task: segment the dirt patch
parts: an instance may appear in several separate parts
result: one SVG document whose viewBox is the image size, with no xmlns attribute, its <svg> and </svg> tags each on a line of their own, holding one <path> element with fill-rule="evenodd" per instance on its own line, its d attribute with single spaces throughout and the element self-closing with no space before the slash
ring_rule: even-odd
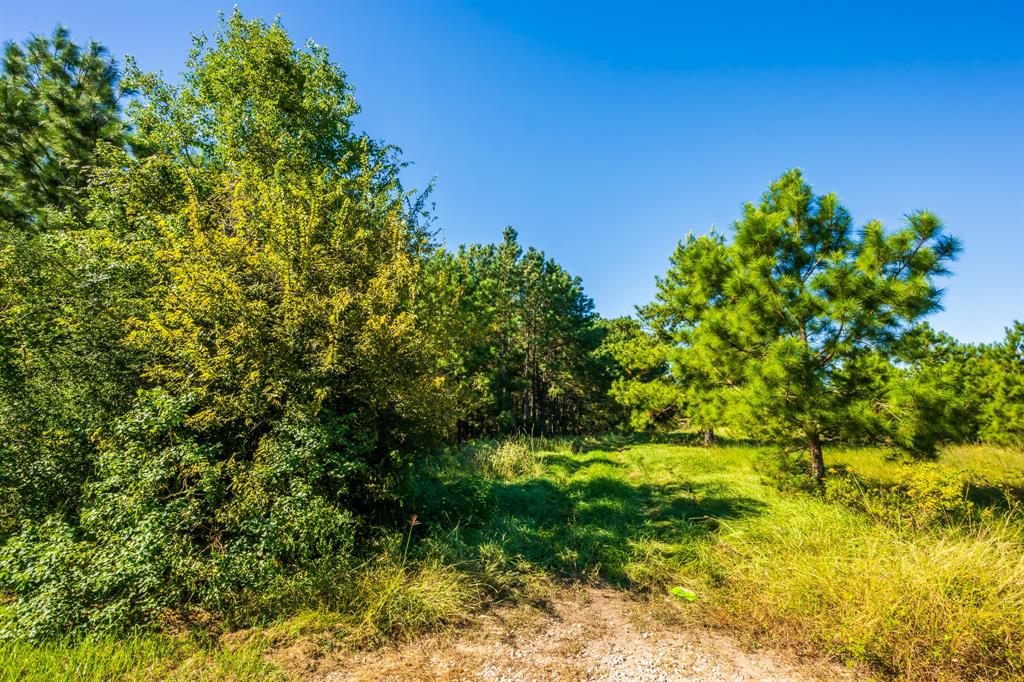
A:
<svg viewBox="0 0 1024 682">
<path fill-rule="evenodd" d="M 478 617 L 472 625 L 449 635 L 424 637 L 413 642 L 372 652 L 325 654 L 300 647 L 280 652 L 274 659 L 303 678 L 336 682 L 383 680 L 481 680 L 489 682 L 510 682 L 550 680 L 642 682 L 701 680 L 719 681 L 854 680 L 854 672 L 825 663 L 809 664 L 776 652 L 746 650 L 730 637 L 706 629 L 669 626 L 652 618 L 650 605 L 641 604 L 612 589 L 590 588 L 560 592 L 543 607 L 494 608 Z"/>
</svg>

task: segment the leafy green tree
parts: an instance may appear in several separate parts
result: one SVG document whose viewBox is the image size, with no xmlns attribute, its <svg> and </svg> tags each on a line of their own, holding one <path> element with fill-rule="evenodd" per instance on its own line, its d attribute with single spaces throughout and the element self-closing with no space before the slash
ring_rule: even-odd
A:
<svg viewBox="0 0 1024 682">
<path fill-rule="evenodd" d="M 125 285 L 137 276 L 131 268 L 119 267 L 107 258 L 108 249 L 97 251 L 86 248 L 92 227 L 87 185 L 97 168 L 106 164 L 106 150 L 122 148 L 127 131 L 121 120 L 120 103 L 125 93 L 115 61 L 95 41 L 83 48 L 72 41 L 67 30 L 59 26 L 51 37 L 33 36 L 22 45 L 6 43 L 0 72 L 0 537 L 17 530 L 24 519 L 39 519 L 58 508 L 73 518 L 77 513 L 82 486 L 94 464 L 92 435 L 107 419 L 125 408 L 133 389 L 132 353 L 120 344 L 127 301 Z"/>
<path fill-rule="evenodd" d="M 78 242 L 82 253 L 105 264 L 119 291 L 116 345 L 132 356 L 135 387 L 120 394 L 128 402 L 92 434 L 95 461 L 79 514 L 24 523 L 0 554 L 0 585 L 11 597 L 9 633 L 42 636 L 149 621 L 163 609 L 191 604 L 228 618 L 245 618 L 299 603 L 345 566 L 359 521 L 397 507 L 392 486 L 414 452 L 447 432 L 454 412 L 439 364 L 440 351 L 418 298 L 430 238 L 409 212 L 395 151 L 354 131 L 352 120 L 359 109 L 344 75 L 319 45 L 296 49 L 281 25 L 245 19 L 236 10 L 212 40 L 197 37 L 180 87 L 130 68 L 126 77 L 142 95 L 130 108 L 135 154 L 107 146 L 108 163 L 95 171 L 87 202 L 90 228 Z"/>
<path fill-rule="evenodd" d="M 834 194 L 815 195 L 799 171 L 793 169 L 774 181 L 758 203 L 746 203 L 730 244 L 715 236 L 689 241 L 659 286 L 658 306 L 680 338 L 692 364 L 705 375 L 710 386 L 727 390 L 735 418 L 769 439 L 802 444 L 810 453 L 811 471 L 816 480 L 824 476 L 823 443 L 839 438 L 847 424 L 858 420 L 851 410 L 865 409 L 863 401 L 849 400 L 848 391 L 862 384 L 857 359 L 869 352 L 889 353 L 913 323 L 939 307 L 941 291 L 934 283 L 960 251 L 958 240 L 944 233 L 942 223 L 929 211 L 908 214 L 905 227 L 889 233 L 875 220 L 855 232 L 851 217 Z"/>
</svg>

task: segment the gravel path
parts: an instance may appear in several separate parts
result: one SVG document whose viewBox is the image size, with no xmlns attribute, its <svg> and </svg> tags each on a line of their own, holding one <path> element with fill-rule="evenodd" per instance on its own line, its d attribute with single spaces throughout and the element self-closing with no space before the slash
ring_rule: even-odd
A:
<svg viewBox="0 0 1024 682">
<path fill-rule="evenodd" d="M 425 637 L 414 642 L 385 650 L 345 656 L 331 660 L 321 659 L 298 671 L 303 678 L 336 682 L 379 680 L 479 680 L 487 682 L 518 682 L 549 680 L 643 682 L 705 680 L 716 681 L 855 680 L 853 672 L 823 663 L 809 664 L 773 652 L 748 652 L 728 636 L 700 629 L 683 629 L 658 623 L 643 606 L 614 590 L 591 588 L 559 594 L 545 609 L 523 608 L 494 609 L 479 617 L 478 622 L 449 636 Z"/>
</svg>

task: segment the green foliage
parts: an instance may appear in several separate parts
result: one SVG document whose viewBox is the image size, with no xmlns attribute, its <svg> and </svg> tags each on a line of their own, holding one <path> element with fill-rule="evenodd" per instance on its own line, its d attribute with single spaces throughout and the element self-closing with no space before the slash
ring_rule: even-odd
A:
<svg viewBox="0 0 1024 682">
<path fill-rule="evenodd" d="M 969 494 L 969 479 L 965 474 L 945 472 L 934 466 L 917 468 L 913 474 L 892 485 L 880 486 L 868 480 L 863 480 L 847 470 L 842 476 L 833 476 L 825 484 L 824 493 L 826 501 L 845 505 L 864 512 L 895 527 L 923 529 L 933 525 L 960 523 L 971 520 L 976 510 Z"/>
<path fill-rule="evenodd" d="M 618 371 L 610 389 L 610 395 L 626 412 L 627 425 L 632 429 L 641 430 L 654 426 L 670 427 L 676 424 L 680 412 L 687 403 L 684 396 L 685 387 L 676 382 L 672 376 L 668 359 L 671 347 L 666 343 L 661 342 L 645 330 L 639 322 L 631 318 L 619 318 L 608 322 L 608 332 L 603 342 L 602 352 L 613 359 Z"/>
<path fill-rule="evenodd" d="M 358 515 L 395 505 L 393 483 L 414 450 L 445 434 L 452 410 L 439 384 L 436 342 L 414 312 L 428 240 L 407 211 L 394 151 L 352 131 L 351 118 L 358 110 L 343 75 L 320 46 L 298 51 L 279 25 L 246 20 L 237 12 L 225 21 L 214 41 L 197 38 L 183 85 L 175 88 L 130 67 L 127 79 L 141 94 L 130 108 L 136 155 L 108 146 L 87 200 L 91 229 L 66 237 L 73 270 L 45 261 L 37 270 L 52 290 L 65 275 L 86 293 L 102 294 L 76 313 L 77 297 L 45 322 L 76 323 L 60 363 L 66 376 L 85 368 L 111 372 L 115 380 L 98 381 L 99 401 L 80 380 L 61 385 L 54 373 L 28 372 L 22 336 L 41 349 L 51 333 L 14 320 L 4 344 L 4 429 L 15 434 L 0 452 L 11 463 L 2 482 L 18 494 L 4 510 L 4 531 L 15 534 L 0 552 L 0 585 L 16 599 L 3 626 L 5 634 L 40 638 L 81 628 L 95 631 L 154 621 L 163 610 L 189 604 L 226 619 L 249 619 L 303 602 L 324 565 L 347 565 Z M 37 378 L 51 402 L 63 401 L 85 415 L 74 433 L 79 448 L 53 463 L 37 458 L 71 438 L 24 417 L 21 394 Z M 71 456 L 68 481 L 47 478 Z M 97 270 L 105 273 L 99 284 L 81 280 Z"/>
<path fill-rule="evenodd" d="M 451 437 L 475 433 L 583 431 L 612 421 L 605 394 L 613 368 L 598 350 L 604 331 L 579 281 L 536 249 L 523 250 L 510 229 L 500 245 L 469 247 L 454 255 L 434 249 L 423 202 L 401 188 L 398 151 L 355 131 L 352 118 L 360 111 L 344 74 L 316 43 L 298 50 L 280 25 L 246 19 L 236 10 L 211 38 L 197 36 L 179 86 L 129 64 L 124 81 L 101 47 L 77 48 L 63 31 L 6 49 L 3 77 L 3 181 L 0 304 L 0 588 L 4 596 L 3 636 L 39 639 L 86 630 L 97 632 L 153 623 L 173 612 L 199 612 L 224 622 L 249 622 L 340 595 L 330 583 L 357 566 L 355 544 L 370 541 L 409 505 L 434 509 L 454 497 L 483 511 L 489 499 L 483 489 L 438 479 L 409 494 L 401 480 L 418 454 Z M 509 477 L 528 475 L 537 464 L 533 452 L 510 442 L 483 453 L 473 467 Z M 119 101 L 127 90 L 137 93 L 122 123 Z"/>
<path fill-rule="evenodd" d="M 462 396 L 460 435 L 577 433 L 605 427 L 611 419 L 605 398 L 610 380 L 607 358 L 598 352 L 604 331 L 579 280 L 535 248 L 523 251 L 512 228 L 506 228 L 501 244 L 464 246 L 456 253 L 438 252 L 428 265 L 435 309 L 447 309 L 450 317 L 442 323 L 449 346 L 448 369 Z"/>
<path fill-rule="evenodd" d="M 930 516 L 933 503 L 959 499 L 944 489 L 964 470 L 974 486 L 982 475 L 1000 484 L 1020 485 L 1024 470 L 1004 466 L 1019 459 L 1019 453 L 992 448 L 946 450 L 901 504 L 923 503 L 921 522 L 895 526 L 888 518 L 852 509 L 847 499 L 783 493 L 763 484 L 753 468 L 751 448 L 717 448 L 710 458 L 707 449 L 653 444 L 634 446 L 619 438 L 589 439 L 580 453 L 575 441 L 535 441 L 540 468 L 512 479 L 486 473 L 475 446 L 419 463 L 405 499 L 419 499 L 406 533 L 394 533 L 372 547 L 371 559 L 336 574 L 328 595 L 311 611 L 248 632 L 213 649 L 172 638 L 133 638 L 118 646 L 94 638 L 39 650 L 20 643 L 0 644 L 4 669 L 122 670 L 126 658 L 168 677 L 201 678 L 207 675 L 273 676 L 267 653 L 301 638 L 310 656 L 347 644 L 376 643 L 459 622 L 466 612 L 487 601 L 534 597 L 551 581 L 602 579 L 622 588 L 661 596 L 680 586 L 698 599 L 652 600 L 649 608 L 669 609 L 671 618 L 725 626 L 773 644 L 868 665 L 880 674 L 923 679 L 982 676 L 1012 678 L 1022 671 L 1020 636 L 1024 602 L 1020 519 L 998 508 L 974 514 L 966 526 L 948 515 Z M 863 483 L 878 472 L 916 472 L 920 463 L 886 463 L 882 450 L 846 449 L 834 455 L 858 470 Z M 827 488 L 844 479 L 831 477 Z"/>
<path fill-rule="evenodd" d="M 898 357 L 901 364 L 891 369 L 900 375 L 903 384 L 932 399 L 920 402 L 920 415 L 917 420 L 939 440 L 946 442 L 968 442 L 983 441 L 1001 445 L 1018 446 L 1024 443 L 1024 347 L 1021 340 L 1024 335 L 1022 323 L 1016 322 L 1006 332 L 1006 338 L 1000 343 L 975 345 L 961 343 L 946 334 L 936 332 L 925 324 L 901 341 Z"/>
<path fill-rule="evenodd" d="M 58 27 L 51 38 L 35 35 L 22 46 L 8 42 L 0 71 L 0 373 L 0 539 L 18 530 L 24 520 L 40 521 L 54 511 L 73 520 L 78 512 L 83 485 L 94 465 L 92 433 L 125 407 L 133 390 L 134 354 L 120 344 L 123 317 L 133 308 L 134 283 L 145 271 L 134 262 L 112 262 L 111 245 L 99 243 L 92 249 L 94 225 L 89 221 L 88 181 L 104 162 L 105 150 L 122 146 L 126 135 L 119 108 L 123 91 L 115 63 L 97 42 L 83 48 L 72 42 L 66 29 Z"/>
<path fill-rule="evenodd" d="M 118 68 L 103 46 L 94 42 L 83 48 L 72 41 L 67 28 L 57 27 L 51 37 L 33 36 L 22 45 L 11 42 L 5 43 L 0 78 L 0 191 L 0 223 L 19 232 L 36 232 L 66 225 L 81 225 L 85 219 L 84 190 L 100 144 L 123 145 L 126 129 L 120 118 L 119 101 L 125 93 L 120 86 Z"/>
<path fill-rule="evenodd" d="M 1020 581 L 1023 567 L 1020 523 L 999 518 L 980 528 L 933 530 L 926 532 L 899 531 L 853 511 L 808 497 L 776 500 L 771 513 L 728 527 L 701 558 L 698 568 L 711 572 L 717 585 L 710 616 L 749 634 L 760 642 L 811 650 L 842 660 L 865 663 L 884 676 L 905 679 L 1015 679 L 1024 669 L 1020 637 L 1024 599 Z"/>
<path fill-rule="evenodd" d="M 679 243 L 670 259 L 671 267 L 664 277 L 658 279 L 658 300 L 639 309 L 640 315 L 662 348 L 669 371 L 671 384 L 679 391 L 679 402 L 690 425 L 705 430 L 710 441 L 713 426 L 726 422 L 729 393 L 733 385 L 721 377 L 736 376 L 742 372 L 741 359 L 734 354 L 724 355 L 700 344 L 700 337 L 696 332 L 702 318 L 726 301 L 720 293 L 730 273 L 729 255 L 724 238 L 713 230 L 710 234 L 698 237 L 689 234 L 685 240 Z"/>
<path fill-rule="evenodd" d="M 510 480 L 538 473 L 542 466 L 542 459 L 537 452 L 531 449 L 525 441 L 521 440 L 505 440 L 493 445 L 487 444 L 477 449 L 474 454 L 474 464 L 487 475 L 502 479 Z"/>
<path fill-rule="evenodd" d="M 1024 323 L 1017 321 L 1007 332 L 1005 341 L 988 348 L 987 361 L 984 366 L 988 371 L 989 380 L 987 384 L 992 390 L 986 396 L 982 410 L 982 424 L 978 434 L 983 440 L 998 444 L 1024 446 Z"/>
<path fill-rule="evenodd" d="M 822 443 L 849 436 L 851 425 L 872 423 L 893 429 L 902 419 L 874 418 L 877 413 L 897 414 L 907 410 L 905 403 L 918 404 L 919 396 L 885 390 L 879 395 L 867 391 L 879 379 L 864 355 L 890 352 L 911 323 L 938 308 L 941 291 L 933 283 L 959 251 L 958 241 L 944 233 L 940 221 L 926 210 L 909 215 L 905 228 L 889 233 L 875 220 L 855 234 L 850 216 L 834 194 L 815 195 L 799 171 L 789 171 L 772 184 L 758 204 L 747 203 L 730 244 L 718 234 L 685 240 L 676 250 L 669 273 L 658 281 L 658 299 L 642 311 L 663 338 L 673 343 L 674 372 L 697 392 L 694 402 L 704 406 L 703 422 L 725 415 L 736 424 L 758 423 L 758 437 L 778 442 L 803 444 L 810 449 L 814 476 L 823 476 Z M 894 435 L 893 440 L 918 450 L 934 450 L 934 440 L 912 432 Z"/>
<path fill-rule="evenodd" d="M 471 446 L 460 448 L 451 448 L 441 455 L 420 461 L 405 482 L 401 498 L 403 507 L 408 516 L 415 515 L 420 523 L 430 532 L 444 533 L 447 529 L 478 525 L 489 519 L 493 509 L 490 482 L 482 476 Z"/>
<path fill-rule="evenodd" d="M 261 681 L 290 679 L 280 668 L 265 659 L 272 642 L 264 638 L 255 638 L 224 646 L 212 647 L 201 638 L 190 638 L 148 634 L 129 637 L 92 636 L 81 639 L 49 642 L 43 647 L 24 642 L 0 642 L 0 682 L 44 682 L 48 680 L 80 680 L 84 682 L 146 682 L 154 679 L 195 682 L 210 680 Z"/>
</svg>

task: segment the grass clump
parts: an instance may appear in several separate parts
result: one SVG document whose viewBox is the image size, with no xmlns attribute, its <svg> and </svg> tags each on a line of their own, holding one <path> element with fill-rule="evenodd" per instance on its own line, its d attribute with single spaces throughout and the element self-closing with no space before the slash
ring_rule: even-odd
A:
<svg viewBox="0 0 1024 682">
<path fill-rule="evenodd" d="M 808 499 L 781 501 L 769 516 L 728 525 L 694 567 L 712 577 L 714 598 L 707 610 L 719 619 L 765 640 L 848 660 L 865 662 L 888 675 L 910 679 L 961 678 L 1010 678 L 1024 674 L 1024 548 L 1021 525 L 1006 517 L 983 526 L 912 532 L 895 529 L 852 511 Z"/>
<path fill-rule="evenodd" d="M 358 574 L 344 603 L 339 605 L 339 611 L 347 616 L 342 620 L 350 622 L 347 634 L 349 640 L 361 644 L 370 644 L 397 639 L 406 639 L 420 633 L 459 622 L 479 604 L 479 592 L 473 580 L 465 573 L 433 555 L 412 563 L 392 553 L 386 553 L 371 562 Z"/>
<path fill-rule="evenodd" d="M 540 450 L 532 448 L 527 439 L 505 439 L 496 443 L 486 443 L 473 450 L 473 462 L 477 469 L 486 476 L 503 480 L 512 480 L 526 476 L 536 476 L 541 474 L 543 465 L 543 456 Z"/>
</svg>

